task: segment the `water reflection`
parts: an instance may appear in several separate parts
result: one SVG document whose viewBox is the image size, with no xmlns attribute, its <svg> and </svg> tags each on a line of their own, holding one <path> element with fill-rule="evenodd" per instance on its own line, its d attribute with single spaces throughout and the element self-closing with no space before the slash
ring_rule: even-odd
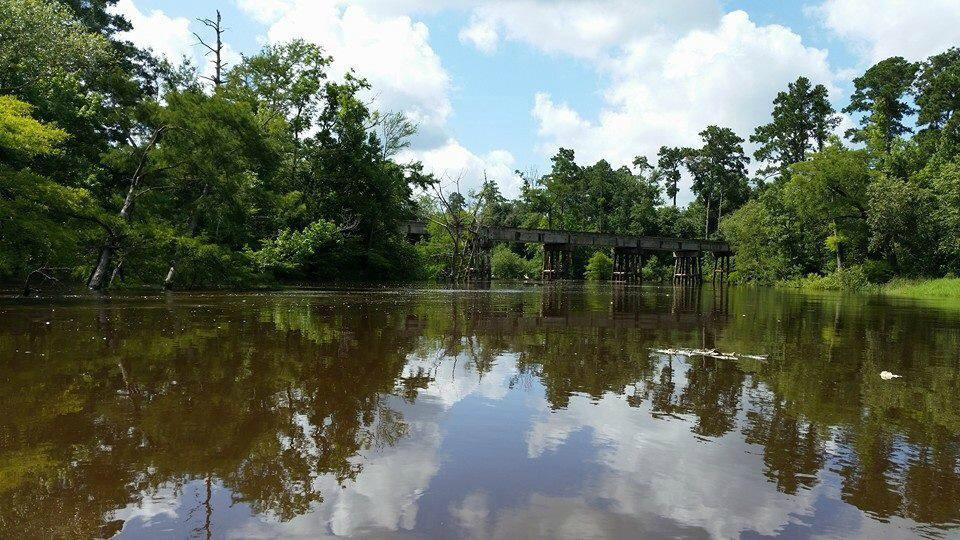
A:
<svg viewBox="0 0 960 540">
<path fill-rule="evenodd" d="M 949 536 L 960 521 L 960 311 L 860 297 L 809 297 L 770 291 L 715 289 L 572 288 L 555 284 L 542 289 L 451 291 L 346 291 L 304 294 L 184 296 L 0 303 L 0 513 L 0 530 L 13 537 L 249 537 L 353 535 L 501 537 L 876 536 Z M 769 354 L 769 360 L 729 360 L 652 352 L 668 346 Z M 876 374 L 887 368 L 905 378 L 883 382 Z"/>
</svg>

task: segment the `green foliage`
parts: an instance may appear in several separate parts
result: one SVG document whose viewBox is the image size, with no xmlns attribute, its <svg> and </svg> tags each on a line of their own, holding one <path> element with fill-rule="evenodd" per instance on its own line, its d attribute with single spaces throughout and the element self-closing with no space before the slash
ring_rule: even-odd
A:
<svg viewBox="0 0 960 540">
<path fill-rule="evenodd" d="M 813 86 L 807 77 L 800 77 L 794 82 L 789 84 L 787 92 L 779 92 L 773 103 L 772 122 L 757 128 L 749 140 L 760 145 L 754 155 L 758 161 L 770 163 L 782 176 L 788 172 L 789 166 L 804 160 L 814 144 L 818 151 L 823 148 L 831 131 L 840 122 L 828 100 L 827 89 L 822 85 Z"/>
<path fill-rule="evenodd" d="M 257 269 L 246 254 L 229 249 L 219 244 L 210 242 L 201 237 L 189 237 L 177 236 L 173 247 L 177 255 L 177 285 L 186 289 L 243 289 L 259 285 L 265 280 L 266 276 L 255 271 Z M 149 281 L 141 284 L 151 285 Z M 153 275 L 163 275 L 159 272 Z"/>
<path fill-rule="evenodd" d="M 612 278 L 613 272 L 613 260 L 605 253 L 598 251 L 591 256 L 586 267 L 585 276 L 589 281 L 608 281 Z"/>
<path fill-rule="evenodd" d="M 33 107 L 27 103 L 20 101 L 13 97 L 0 95 L 0 152 L 18 153 L 30 157 L 40 154 L 49 154 L 53 152 L 54 147 L 66 139 L 67 135 L 64 131 L 37 121 L 31 115 Z"/>
<path fill-rule="evenodd" d="M 106 284 L 159 285 L 186 287 L 234 287 L 277 279 L 394 279 L 419 275 L 420 256 L 398 236 L 398 222 L 413 217 L 412 189 L 432 182 L 419 164 L 400 165 L 389 159 L 416 129 L 403 115 L 371 111 L 358 95 L 370 86 L 350 73 L 338 81 L 326 80 L 330 59 L 320 48 L 302 41 L 269 46 L 226 71 L 223 85 L 205 92 L 191 66 L 176 70 L 114 37 L 131 27 L 108 9 L 110 1 L 94 3 L 0 0 L 0 89 L 13 89 L 13 96 L 0 96 L 0 181 L 4 227 L 0 234 L 0 279 L 20 279 L 39 267 L 61 266 L 78 276 L 89 272 L 95 262 L 90 254 L 99 253 Z"/>
<path fill-rule="evenodd" d="M 928 192 L 915 182 L 882 175 L 873 181 L 867 190 L 868 198 L 868 221 L 870 229 L 870 250 L 885 259 L 890 266 L 908 275 L 921 275 L 930 271 L 924 267 L 930 262 L 937 245 L 935 236 L 939 225 L 931 220 L 936 204 Z"/>
<path fill-rule="evenodd" d="M 869 282 L 875 284 L 881 284 L 889 282 L 894 276 L 894 268 L 885 261 L 867 260 L 861 266 L 866 277 Z"/>
<path fill-rule="evenodd" d="M 339 236 L 339 231 L 334 224 L 324 221 L 319 221 L 311 224 L 301 231 L 292 231 L 288 228 L 281 231 L 276 238 L 267 240 L 257 252 L 249 252 L 249 256 L 259 270 L 283 275 L 300 274 L 311 264 L 316 264 L 316 258 L 322 255 L 323 250 L 328 249 L 336 242 Z"/>
<path fill-rule="evenodd" d="M 703 238 L 709 238 L 711 231 L 715 229 L 714 223 L 719 223 L 725 211 L 734 210 L 744 203 L 750 194 L 746 176 L 746 166 L 750 160 L 745 156 L 742 144 L 744 140 L 727 127 L 709 126 L 699 134 L 703 142 L 703 147 L 696 149 L 687 149 L 685 153 L 685 165 L 693 177 L 692 189 L 705 208 Z"/>
<path fill-rule="evenodd" d="M 960 162 L 955 157 L 954 161 L 938 166 L 933 166 L 918 175 L 920 183 L 929 184 L 937 204 L 930 219 L 936 224 L 939 233 L 939 238 L 937 242 L 937 257 L 940 262 L 941 270 L 949 272 L 960 273 Z"/>
<path fill-rule="evenodd" d="M 83 189 L 66 187 L 27 169 L 19 170 L 0 164 L 0 281 L 25 276 L 37 269 L 71 267 L 91 223 L 98 222 L 98 209 L 89 192 Z M 29 157 L 53 153 L 55 146 L 67 137 L 63 131 L 37 121 L 31 117 L 31 106 L 9 96 L 0 96 L 0 155 L 5 162 L 14 163 Z"/>
<path fill-rule="evenodd" d="M 35 270 L 43 268 L 74 268 L 81 249 L 91 234 L 90 227 L 97 224 L 99 213 L 96 203 L 87 190 L 66 187 L 27 170 L 16 171 L 0 165 L 0 281 L 23 278 Z"/>
<path fill-rule="evenodd" d="M 493 278 L 507 280 L 517 280 L 527 278 L 539 273 L 539 267 L 533 268 L 530 262 L 514 252 L 507 245 L 499 244 L 492 249 L 491 260 L 491 266 Z"/>
<path fill-rule="evenodd" d="M 824 276 L 812 274 L 804 278 L 793 280 L 787 283 L 788 286 L 816 290 L 845 291 L 858 291 L 875 290 L 862 266 L 856 265 L 845 268 L 839 269 L 834 272 Z"/>
<path fill-rule="evenodd" d="M 673 202 L 673 206 L 676 206 L 676 198 L 679 192 L 678 184 L 681 178 L 680 168 L 683 162 L 685 153 L 684 149 L 663 146 L 659 149 L 658 156 L 658 166 L 662 174 L 665 184 L 665 193 Z"/>
<path fill-rule="evenodd" d="M 917 124 L 923 127 L 917 137 L 927 146 L 939 153 L 949 155 L 955 155 L 959 149 L 957 145 L 960 141 L 960 127 L 957 113 L 960 109 L 960 94 L 956 91 L 960 83 L 960 48 L 954 47 L 940 54 L 932 56 L 920 65 L 915 84 L 916 90 L 916 104 L 918 108 Z"/>
<path fill-rule="evenodd" d="M 736 278 L 741 281 L 748 281 L 768 284 L 791 277 L 796 271 L 785 248 L 784 239 L 789 233 L 771 210 L 770 205 L 762 200 L 751 200 L 723 222 L 721 229 L 723 236 L 731 241 L 737 248 L 735 263 Z"/>
<path fill-rule="evenodd" d="M 911 130 L 904 123 L 904 118 L 913 112 L 913 108 L 906 100 L 919 66 L 901 57 L 892 57 L 880 62 L 868 69 L 864 75 L 853 80 L 855 89 L 851 97 L 851 102 L 843 112 L 863 114 L 860 129 L 851 129 L 847 134 L 856 142 L 870 142 L 873 138 L 880 147 L 888 151 L 894 139 Z M 876 131 L 871 136 L 871 128 Z"/>
<path fill-rule="evenodd" d="M 552 159 L 552 168 L 550 173 L 537 181 L 536 185 L 527 184 L 523 192 L 523 206 L 541 215 L 534 226 L 593 232 L 614 232 L 644 234 L 655 234 L 656 207 L 660 202 L 659 179 L 653 175 L 645 160 L 635 162 L 644 165 L 635 173 L 625 166 L 614 170 L 605 159 L 589 166 L 582 166 L 576 163 L 573 150 L 561 148 Z"/>
<path fill-rule="evenodd" d="M 855 91 L 846 110 L 862 122 L 851 135 L 864 149 L 850 149 L 827 137 L 837 122 L 825 88 L 801 76 L 775 98 L 770 122 L 753 132 L 757 158 L 779 175 L 779 181 L 748 183 L 744 139 L 727 127 L 707 126 L 698 148 L 660 147 L 655 164 L 639 154 L 631 164 L 578 163 L 573 149 L 558 148 L 547 174 L 523 173 L 519 198 L 509 201 L 489 178 L 475 192 L 449 193 L 443 205 L 425 204 L 414 195 L 437 182 L 420 164 L 395 161 L 417 127 L 404 113 L 373 110 L 364 96 L 375 88 L 355 73 L 332 77 L 331 58 L 319 47 L 301 40 L 267 46 L 224 71 L 222 84 L 205 88 L 191 64 L 175 68 L 117 37 L 132 28 L 113 8 L 116 0 L 0 0 L 0 246 L 0 280 L 20 281 L 40 269 L 58 268 L 62 275 L 104 277 L 93 288 L 115 285 L 206 287 L 256 285 L 277 280 L 381 280 L 459 277 L 471 257 L 469 226 L 498 225 L 692 238 L 721 236 L 737 246 L 737 278 L 746 281 L 773 282 L 812 274 L 845 276 L 857 266 L 874 282 L 897 276 L 931 276 L 960 271 L 960 93 L 960 49 L 951 49 L 916 64 L 897 57 L 880 62 L 854 81 Z M 496 248 L 493 272 L 500 278 L 537 274 L 541 248 L 523 250 Z M 399 223 L 416 217 L 433 220 L 430 239 L 412 247 L 399 235 Z M 574 270 L 599 275 L 603 261 L 585 250 L 574 251 Z M 695 199 L 683 209 L 676 206 L 682 167 L 690 172 Z M 671 260 L 651 261 L 650 275 L 668 272 Z M 905 139 L 914 124 L 920 132 Z"/>
</svg>

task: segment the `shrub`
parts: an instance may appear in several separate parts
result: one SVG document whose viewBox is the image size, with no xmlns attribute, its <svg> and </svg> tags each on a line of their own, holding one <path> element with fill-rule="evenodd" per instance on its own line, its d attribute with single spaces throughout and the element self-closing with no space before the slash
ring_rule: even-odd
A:
<svg viewBox="0 0 960 540">
<path fill-rule="evenodd" d="M 589 260 L 585 273 L 587 279 L 591 281 L 603 281 L 612 279 L 613 269 L 613 261 L 609 256 L 602 252 L 596 252 Z"/>
<path fill-rule="evenodd" d="M 873 289 L 878 289 L 868 279 L 863 267 L 859 265 L 855 265 L 838 270 L 825 276 L 811 274 L 804 278 L 788 282 L 787 284 L 794 287 L 818 290 L 845 291 L 861 291 Z"/>
<path fill-rule="evenodd" d="M 529 261 L 515 253 L 506 246 L 501 244 L 494 247 L 491 256 L 491 270 L 494 278 L 508 280 L 523 279 L 529 275 L 530 267 Z"/>
<path fill-rule="evenodd" d="M 885 261 L 879 261 L 869 260 L 863 263 L 862 268 L 867 280 L 871 283 L 876 284 L 881 284 L 889 282 L 894 277 L 894 272 L 891 266 Z"/>
</svg>

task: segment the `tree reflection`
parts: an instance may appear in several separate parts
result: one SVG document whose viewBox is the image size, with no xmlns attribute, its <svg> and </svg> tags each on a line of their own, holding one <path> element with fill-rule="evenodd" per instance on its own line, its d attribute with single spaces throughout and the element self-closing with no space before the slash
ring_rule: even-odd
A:
<svg viewBox="0 0 960 540">
<path fill-rule="evenodd" d="M 114 530 L 118 524 L 105 522 L 111 511 L 172 486 L 176 491 L 194 479 L 210 484 L 214 479 L 229 490 L 235 502 L 248 504 L 253 511 L 288 521 L 324 499 L 315 482 L 321 476 L 333 477 L 341 485 L 356 479 L 363 466 L 355 457 L 363 451 L 396 444 L 408 430 L 401 415 L 388 406 L 385 397 L 393 392 L 412 342 L 388 332 L 397 326 L 375 311 L 338 317 L 332 309 L 279 303 L 255 314 L 210 312 L 216 331 L 210 331 L 209 319 L 198 330 L 181 326 L 196 323 L 196 309 L 173 307 L 173 312 L 103 308 L 94 321 L 75 320 L 70 332 L 39 334 L 8 327 L 0 343 L 2 356 L 13 361 L 2 367 L 5 380 L 20 379 L 16 384 L 0 384 L 0 405 L 8 414 L 0 429 L 0 530 L 21 537 L 90 537 Z M 16 351 L 32 349 L 49 359 L 43 370 L 35 369 Z"/>
<path fill-rule="evenodd" d="M 106 537 L 122 528 L 114 512 L 169 489 L 181 494 L 192 483 L 203 491 L 193 516 L 197 534 L 210 533 L 211 489 L 222 485 L 236 503 L 284 522 L 308 512 L 328 497 L 320 485 L 348 486 L 363 474 L 364 454 L 395 445 L 411 432 L 396 404 L 415 404 L 422 392 L 438 384 L 442 363 L 452 363 L 456 373 L 482 380 L 503 361 L 517 364 L 511 387 L 540 392 L 554 411 L 569 408 L 574 400 L 620 398 L 631 413 L 689 425 L 691 441 L 735 437 L 757 448 L 765 475 L 780 493 L 795 494 L 834 474 L 843 500 L 881 520 L 897 516 L 935 525 L 960 522 L 960 357 L 960 337 L 924 319 L 850 301 L 834 302 L 753 294 L 748 305 L 738 291 L 652 293 L 636 288 L 565 290 L 552 284 L 540 294 L 504 295 L 481 291 L 367 299 L 274 297 L 244 305 L 223 301 L 137 305 L 104 303 L 59 314 L 39 306 L 0 320 L 0 410 L 0 530 L 14 537 Z M 766 362 L 654 353 L 668 346 L 770 354 Z M 884 368 L 905 377 L 891 384 L 876 376 Z"/>
</svg>

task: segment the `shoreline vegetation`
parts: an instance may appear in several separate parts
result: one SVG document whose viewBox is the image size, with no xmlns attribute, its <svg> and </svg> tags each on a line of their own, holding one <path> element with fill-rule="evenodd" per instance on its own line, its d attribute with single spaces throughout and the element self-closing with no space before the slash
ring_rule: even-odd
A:
<svg viewBox="0 0 960 540">
<path fill-rule="evenodd" d="M 809 276 L 804 278 L 780 282 L 777 286 L 783 288 L 806 290 L 870 293 L 893 297 L 919 298 L 960 299 L 960 278 L 952 277 L 921 279 L 911 279 L 897 278 L 887 283 L 879 284 L 840 278 L 835 275 L 828 276 Z"/>
<path fill-rule="evenodd" d="M 358 73 L 337 73 L 322 45 L 299 40 L 268 45 L 230 65 L 219 62 L 228 25 L 219 15 L 204 20 L 198 45 L 213 59 L 207 68 L 171 61 L 121 39 L 133 27 L 113 9 L 117 1 L 0 0 L 0 282 L 20 283 L 25 295 L 46 288 L 82 286 L 100 293 L 112 288 L 161 288 L 169 290 L 252 289 L 302 282 L 466 281 L 479 255 L 473 234 L 485 225 L 725 240 L 737 250 L 732 281 L 810 289 L 880 291 L 890 295 L 956 296 L 957 281 L 943 278 L 960 272 L 960 47 L 914 62 L 898 56 L 882 60 L 854 79 L 852 96 L 838 112 L 825 86 L 800 74 L 771 99 L 769 122 L 746 134 L 718 125 L 704 126 L 691 146 L 640 148 L 631 163 L 581 162 L 571 148 L 558 148 L 546 172 L 516 171 L 520 194 L 508 199 L 498 187 L 507 178 L 465 178 L 456 171 L 434 174 L 419 162 L 403 160 L 419 128 L 404 112 L 375 110 L 376 89 Z M 495 279 L 538 279 L 544 253 L 541 245 L 499 245 L 491 255 Z M 600 281 L 611 279 L 610 255 L 584 247 L 572 250 L 571 277 Z M 662 254 L 647 259 L 642 270 L 646 282 L 671 279 L 673 256 Z M 405 220 L 426 221 L 430 235 L 413 246 L 399 231 Z M 677 204 L 681 188 L 689 186 L 690 202 Z"/>
</svg>

